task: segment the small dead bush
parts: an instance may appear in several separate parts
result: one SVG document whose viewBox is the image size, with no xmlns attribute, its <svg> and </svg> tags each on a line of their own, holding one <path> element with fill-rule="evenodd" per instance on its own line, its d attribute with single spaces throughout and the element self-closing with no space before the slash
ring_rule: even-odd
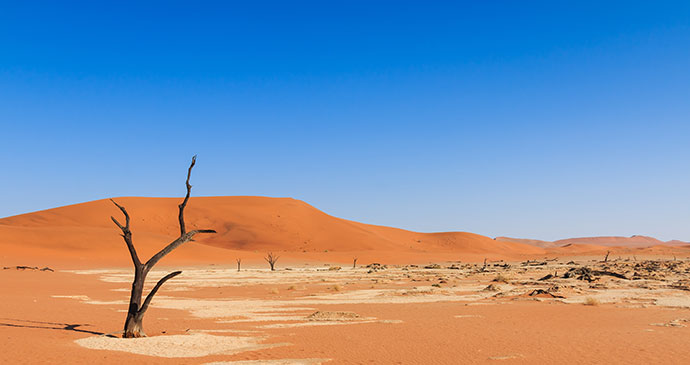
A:
<svg viewBox="0 0 690 365">
<path fill-rule="evenodd" d="M 509 278 L 504 275 L 499 273 L 492 281 L 493 282 L 499 282 L 506 283 L 506 285 L 509 281 Z"/>
<path fill-rule="evenodd" d="M 601 303 L 596 299 L 591 297 L 588 297 L 584 300 L 583 304 L 587 306 L 597 306 Z"/>
</svg>

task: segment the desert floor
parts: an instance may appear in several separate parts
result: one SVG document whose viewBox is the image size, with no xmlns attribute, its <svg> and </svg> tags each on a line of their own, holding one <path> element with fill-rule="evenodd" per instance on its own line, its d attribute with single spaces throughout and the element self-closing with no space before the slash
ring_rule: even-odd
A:
<svg viewBox="0 0 690 365">
<path fill-rule="evenodd" d="M 613 258 L 604 263 L 602 259 L 577 257 L 537 261 L 472 263 L 444 262 L 423 266 L 415 265 L 339 267 L 334 265 L 286 263 L 273 272 L 254 261 L 238 272 L 235 266 L 208 265 L 182 268 L 184 273 L 165 284 L 153 301 L 144 321 L 148 339 L 123 339 L 104 336 L 119 331 L 124 321 L 132 272 L 131 268 L 73 269 L 54 267 L 55 272 L 8 267 L 0 271 L 0 314 L 1 363 L 100 363 L 262 364 L 417 363 L 424 364 L 499 363 L 686 363 L 690 357 L 690 312 L 690 260 L 657 257 Z M 173 267 L 160 266 L 150 274 L 148 288 Z"/>
</svg>

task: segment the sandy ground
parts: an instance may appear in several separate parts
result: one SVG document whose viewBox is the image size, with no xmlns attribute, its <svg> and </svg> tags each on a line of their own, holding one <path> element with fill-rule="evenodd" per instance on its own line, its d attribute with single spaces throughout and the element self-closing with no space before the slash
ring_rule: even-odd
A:
<svg viewBox="0 0 690 365">
<path fill-rule="evenodd" d="M 690 271 L 690 262 L 682 259 L 661 261 L 652 256 L 609 260 L 560 258 L 541 261 L 466 263 L 438 262 L 437 266 L 376 266 L 338 269 L 322 264 L 293 264 L 273 272 L 257 266 L 238 272 L 235 267 L 211 265 L 184 268 L 183 274 L 165 284 L 153 302 L 144 322 L 149 338 L 128 340 L 103 336 L 122 329 L 131 277 L 131 268 L 71 269 L 57 265 L 55 272 L 11 269 L 0 270 L 1 310 L 0 331 L 3 347 L 0 357 L 1 363 L 165 363 L 204 364 L 433 363 L 445 364 L 462 363 L 685 363 L 690 354 L 690 292 L 685 278 Z M 149 288 L 168 271 L 164 266 L 151 273 Z"/>
</svg>

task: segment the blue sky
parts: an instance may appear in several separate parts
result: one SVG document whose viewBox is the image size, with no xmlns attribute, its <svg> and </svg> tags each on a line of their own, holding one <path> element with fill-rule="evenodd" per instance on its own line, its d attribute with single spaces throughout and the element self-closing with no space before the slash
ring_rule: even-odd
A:
<svg viewBox="0 0 690 365">
<path fill-rule="evenodd" d="M 579 1 L 509 2 L 304 1 L 198 2 L 1 2 L 0 18 L 0 108 L 2 171 L 0 217 L 113 196 L 182 196 L 184 174 L 191 155 L 200 155 L 193 179 L 195 196 L 224 195 L 286 196 L 301 199 L 330 214 L 349 219 L 422 231 L 463 230 L 482 234 L 553 239 L 576 236 L 646 234 L 665 239 L 690 240 L 690 71 L 690 2 Z"/>
</svg>

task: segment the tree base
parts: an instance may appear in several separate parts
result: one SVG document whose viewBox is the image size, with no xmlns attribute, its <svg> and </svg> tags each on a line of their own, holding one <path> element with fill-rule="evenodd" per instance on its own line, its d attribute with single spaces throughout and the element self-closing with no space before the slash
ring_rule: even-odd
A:
<svg viewBox="0 0 690 365">
<path fill-rule="evenodd" d="M 123 333 L 123 338 L 136 338 L 147 337 L 143 330 L 143 326 L 141 321 L 129 320 L 128 321 Z"/>
<path fill-rule="evenodd" d="M 126 332 L 123 336 L 123 338 L 138 338 L 147 337 L 147 335 L 145 333 L 141 332 Z"/>
</svg>

